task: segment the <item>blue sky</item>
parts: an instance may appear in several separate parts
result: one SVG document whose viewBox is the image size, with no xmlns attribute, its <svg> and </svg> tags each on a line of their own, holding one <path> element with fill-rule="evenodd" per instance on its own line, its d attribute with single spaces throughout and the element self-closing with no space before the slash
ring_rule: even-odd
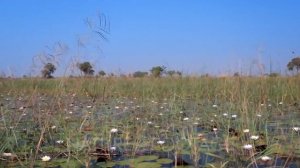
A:
<svg viewBox="0 0 300 168">
<path fill-rule="evenodd" d="M 164 65 L 170 69 L 175 69 L 190 74 L 210 73 L 215 74 L 232 73 L 236 71 L 247 73 L 251 70 L 254 73 L 259 71 L 258 64 L 265 64 L 265 72 L 269 72 L 271 61 L 273 71 L 284 72 L 287 64 L 290 59 L 300 54 L 300 15 L 299 11 L 300 1 L 295 0 L 203 0 L 62 0 L 0 0 L 0 7 L 0 47 L 0 72 L 10 75 L 37 74 L 41 65 L 32 67 L 32 59 L 41 53 L 50 53 L 47 47 L 53 47 L 57 41 L 64 44 L 69 48 L 59 59 L 60 64 L 55 75 L 60 75 L 65 73 L 72 58 L 80 61 L 87 60 L 92 62 L 96 71 L 103 69 L 108 72 L 121 73 L 129 73 L 139 70 L 148 71 L 152 66 Z M 86 23 L 87 17 L 93 25 L 98 25 L 98 13 L 104 13 L 110 22 L 110 32 L 107 43 L 91 31 Z M 84 46 L 78 47 L 78 40 L 84 43 Z"/>
</svg>

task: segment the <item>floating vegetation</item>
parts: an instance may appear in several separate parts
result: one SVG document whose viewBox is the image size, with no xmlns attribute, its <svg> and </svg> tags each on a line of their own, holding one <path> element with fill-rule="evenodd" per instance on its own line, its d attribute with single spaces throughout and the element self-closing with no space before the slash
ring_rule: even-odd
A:
<svg viewBox="0 0 300 168">
<path fill-rule="evenodd" d="M 47 80 L 19 81 L 11 81 L 14 85 L 8 85 L 7 81 L 2 81 L 0 87 L 1 91 L 0 108 L 0 167 L 63 167 L 72 165 L 72 167 L 111 167 L 115 168 L 132 167 L 144 168 L 169 167 L 256 167 L 262 166 L 277 167 L 288 167 L 299 166 L 300 152 L 300 107 L 296 102 L 300 100 L 300 89 L 298 85 L 299 79 L 267 79 L 261 78 L 221 79 L 205 78 L 195 79 L 191 78 L 169 79 L 123 79 L 113 78 L 105 79 L 89 78 L 91 79 L 66 80 L 63 89 L 58 84 L 59 80 L 48 80 L 53 84 L 58 86 L 47 89 L 42 85 L 49 84 Z M 103 93 L 103 87 L 108 88 L 107 92 Z M 94 94 L 87 96 L 86 91 Z M 240 89 L 241 84 L 246 85 Z M 36 90 L 31 89 L 35 86 Z M 23 82 L 24 86 L 19 84 Z"/>
</svg>

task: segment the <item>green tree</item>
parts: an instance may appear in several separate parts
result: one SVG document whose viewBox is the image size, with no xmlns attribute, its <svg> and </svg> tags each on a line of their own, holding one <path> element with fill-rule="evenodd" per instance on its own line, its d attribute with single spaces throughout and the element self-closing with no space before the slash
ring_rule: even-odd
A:
<svg viewBox="0 0 300 168">
<path fill-rule="evenodd" d="M 48 63 L 44 65 L 44 67 L 41 72 L 43 77 L 46 78 L 53 78 L 52 74 L 54 73 L 56 69 L 55 65 L 52 64 L 52 63 Z"/>
<path fill-rule="evenodd" d="M 82 62 L 84 63 L 80 63 L 79 62 L 78 67 L 84 74 L 85 75 L 93 75 L 94 73 L 94 71 L 92 65 L 91 66 L 90 62 Z"/>
<path fill-rule="evenodd" d="M 140 77 L 144 77 L 148 75 L 148 72 L 137 71 L 133 73 L 133 77 L 137 77 L 135 78 Z"/>
<path fill-rule="evenodd" d="M 170 70 L 166 72 L 168 76 L 172 77 L 177 76 L 179 77 L 183 75 L 182 74 L 180 71 Z"/>
<path fill-rule="evenodd" d="M 166 69 L 166 67 L 164 66 L 154 66 L 156 67 L 152 67 L 152 69 L 150 71 L 153 77 L 161 77 L 161 76 Z"/>
<path fill-rule="evenodd" d="M 297 72 L 298 73 L 300 69 L 300 57 L 296 57 L 292 59 L 287 65 L 287 67 L 289 71 L 293 71 L 295 68 Z"/>
<path fill-rule="evenodd" d="M 101 70 L 98 72 L 98 75 L 102 77 L 106 75 L 105 71 Z"/>
</svg>

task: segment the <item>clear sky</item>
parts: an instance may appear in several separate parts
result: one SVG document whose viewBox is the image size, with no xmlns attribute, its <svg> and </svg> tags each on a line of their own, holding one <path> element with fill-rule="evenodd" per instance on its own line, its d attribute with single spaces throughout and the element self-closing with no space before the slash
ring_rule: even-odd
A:
<svg viewBox="0 0 300 168">
<path fill-rule="evenodd" d="M 219 74 L 227 72 L 257 70 L 257 64 L 265 64 L 265 69 L 268 73 L 271 61 L 273 71 L 284 72 L 288 61 L 295 56 L 300 55 L 300 0 L 294 0 L 152 0 L 0 0 L 0 72 L 17 75 L 29 74 L 33 71 L 31 59 L 41 53 L 50 53 L 47 47 L 53 47 L 56 42 L 60 42 L 68 46 L 68 50 L 59 58 L 61 62 L 55 75 L 63 74 L 72 57 L 76 57 L 76 60 L 87 60 L 92 62 L 96 71 L 103 69 L 108 72 L 121 73 L 128 73 L 140 70 L 147 71 L 154 65 L 164 65 L 170 69 L 180 70 L 185 73 L 192 74 L 210 73 Z M 98 24 L 97 15 L 104 12 L 110 23 L 110 33 L 106 42 L 91 31 L 86 23 L 87 18 L 94 25 Z M 84 44 L 78 47 L 78 39 Z"/>
</svg>

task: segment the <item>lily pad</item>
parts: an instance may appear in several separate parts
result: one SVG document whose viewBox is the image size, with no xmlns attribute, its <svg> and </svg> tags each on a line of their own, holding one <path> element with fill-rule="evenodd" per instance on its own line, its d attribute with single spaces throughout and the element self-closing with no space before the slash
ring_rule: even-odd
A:
<svg viewBox="0 0 300 168">
<path fill-rule="evenodd" d="M 161 164 L 154 162 L 142 162 L 138 164 L 137 167 L 140 168 L 160 168 L 161 166 Z"/>
<path fill-rule="evenodd" d="M 159 159 L 158 158 L 157 163 L 164 164 L 169 164 L 173 162 L 173 160 L 165 158 L 163 159 Z"/>
</svg>

